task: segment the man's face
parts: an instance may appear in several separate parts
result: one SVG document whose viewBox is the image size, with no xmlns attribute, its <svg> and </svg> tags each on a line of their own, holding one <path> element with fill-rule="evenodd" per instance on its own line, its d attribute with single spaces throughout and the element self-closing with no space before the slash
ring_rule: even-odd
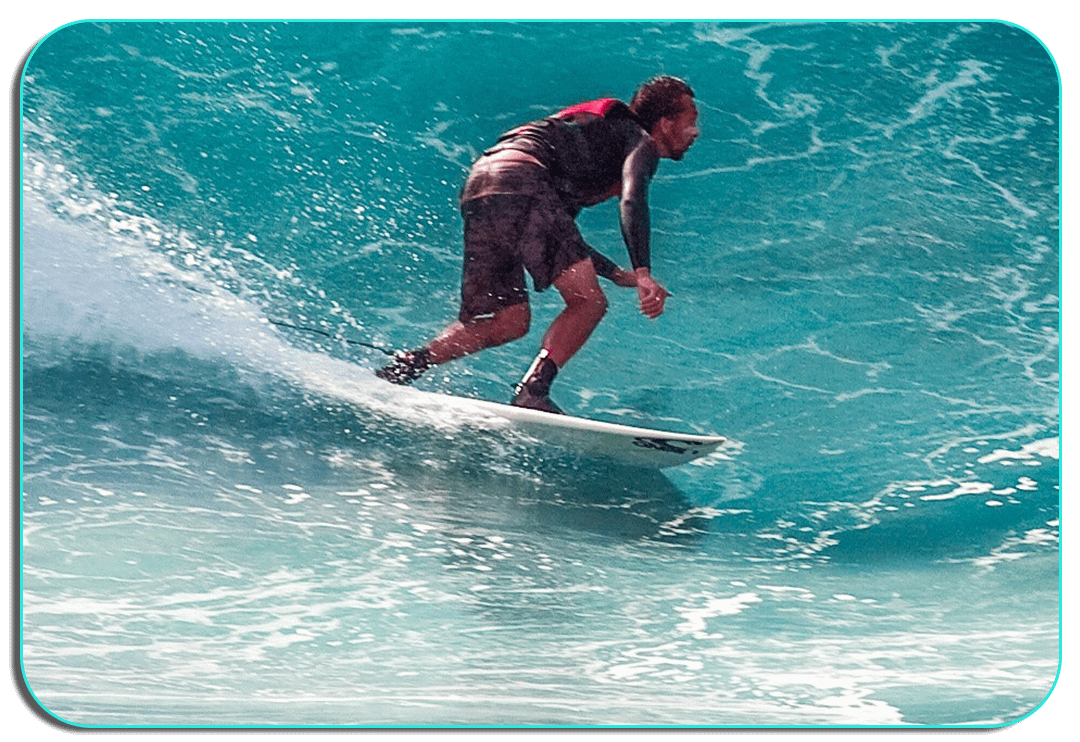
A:
<svg viewBox="0 0 1080 742">
<path fill-rule="evenodd" d="M 663 155 L 675 161 L 681 160 L 700 133 L 698 126 L 698 111 L 692 97 L 688 95 L 683 95 L 681 112 L 674 117 L 661 120 L 660 124 L 663 141 Z"/>
</svg>

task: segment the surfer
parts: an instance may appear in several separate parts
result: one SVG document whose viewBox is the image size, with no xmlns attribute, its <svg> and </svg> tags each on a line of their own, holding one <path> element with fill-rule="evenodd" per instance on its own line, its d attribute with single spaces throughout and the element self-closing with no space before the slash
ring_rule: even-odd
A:
<svg viewBox="0 0 1080 742">
<path fill-rule="evenodd" d="M 554 285 L 567 305 L 545 332 L 538 355 L 517 387 L 510 404 L 552 412 L 561 412 L 548 395 L 557 371 L 581 348 L 607 311 L 607 300 L 596 278 L 602 276 L 619 286 L 636 288 L 642 313 L 651 319 L 661 315 L 669 292 L 651 276 L 649 215 L 646 190 L 661 158 L 680 161 L 699 133 L 693 90 L 681 79 L 664 75 L 641 84 L 628 105 L 612 98 L 586 102 L 507 132 L 475 162 L 459 197 L 464 223 L 464 260 L 459 318 L 424 347 L 399 353 L 375 375 L 395 384 L 409 384 L 433 366 L 524 337 L 529 328 L 530 312 L 523 270 L 530 272 L 536 292 Z M 632 268 L 626 271 L 585 243 L 574 221 L 580 210 L 618 195 L 620 225 Z"/>
</svg>

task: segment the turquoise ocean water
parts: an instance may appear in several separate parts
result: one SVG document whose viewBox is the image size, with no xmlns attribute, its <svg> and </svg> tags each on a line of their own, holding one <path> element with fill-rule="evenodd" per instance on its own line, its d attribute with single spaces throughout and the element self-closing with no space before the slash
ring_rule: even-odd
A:
<svg viewBox="0 0 1080 742">
<path fill-rule="evenodd" d="M 27 688 L 47 713 L 74 725 L 1002 725 L 1025 717 L 1047 697 L 1059 669 L 1059 86 L 1053 59 L 1027 31 L 1003 23 L 235 23 L 81 23 L 58 29 L 31 53 L 22 76 L 22 345 L 21 664 Z M 660 474 L 583 461 L 373 378 L 385 350 L 416 345 L 455 314 L 461 230 L 455 199 L 471 160 L 503 130 L 584 99 L 629 95 L 640 81 L 661 71 L 687 78 L 699 96 L 703 135 L 682 163 L 663 162 L 652 187 L 654 273 L 675 295 L 657 322 L 639 316 L 632 293 L 607 285 L 612 308 L 594 338 L 561 374 L 553 396 L 568 412 L 592 418 L 731 436 L 725 454 Z M 526 340 L 439 368 L 417 389 L 505 401 L 561 303 L 552 291 L 534 296 L 534 326 Z M 625 264 L 613 203 L 582 214 L 582 231 L 597 248 Z"/>
</svg>

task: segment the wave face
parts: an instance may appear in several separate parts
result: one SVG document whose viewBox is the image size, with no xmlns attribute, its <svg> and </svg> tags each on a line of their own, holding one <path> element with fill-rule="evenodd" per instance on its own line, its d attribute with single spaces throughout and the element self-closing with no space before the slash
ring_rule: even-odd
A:
<svg viewBox="0 0 1080 742">
<path fill-rule="evenodd" d="M 1059 95 L 1055 65 L 1037 40 L 1007 24 L 81 23 L 58 29 L 31 54 L 22 79 L 22 660 L 28 687 L 47 712 L 76 725 L 1005 725 L 1037 709 L 1056 679 L 1059 629 Z M 737 442 L 722 455 L 661 474 L 589 463 L 455 410 L 451 401 L 380 383 L 371 373 L 391 349 L 413 346 L 436 333 L 456 314 L 461 227 L 455 200 L 471 160 L 503 130 L 586 98 L 621 96 L 660 70 L 688 78 L 700 101 L 703 135 L 682 163 L 663 162 L 651 189 L 654 272 L 675 294 L 661 320 L 643 320 L 630 293 L 609 287 L 610 312 L 586 348 L 560 375 L 554 397 L 572 415 L 728 436 Z M 419 391 L 504 401 L 561 304 L 551 292 L 533 295 L 534 326 L 526 339 L 440 368 L 416 384 Z M 626 263 L 612 203 L 582 214 L 582 232 L 599 250 Z"/>
</svg>

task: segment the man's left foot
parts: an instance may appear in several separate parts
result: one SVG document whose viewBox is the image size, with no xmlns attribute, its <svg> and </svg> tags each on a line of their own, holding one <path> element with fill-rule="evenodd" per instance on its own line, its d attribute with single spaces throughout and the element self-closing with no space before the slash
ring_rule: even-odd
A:
<svg viewBox="0 0 1080 742">
<path fill-rule="evenodd" d="M 434 364 L 430 361 L 429 354 L 425 347 L 415 351 L 401 352 L 395 355 L 394 359 L 384 367 L 375 371 L 375 375 L 379 378 L 394 384 L 407 385 L 419 377 Z"/>
</svg>

